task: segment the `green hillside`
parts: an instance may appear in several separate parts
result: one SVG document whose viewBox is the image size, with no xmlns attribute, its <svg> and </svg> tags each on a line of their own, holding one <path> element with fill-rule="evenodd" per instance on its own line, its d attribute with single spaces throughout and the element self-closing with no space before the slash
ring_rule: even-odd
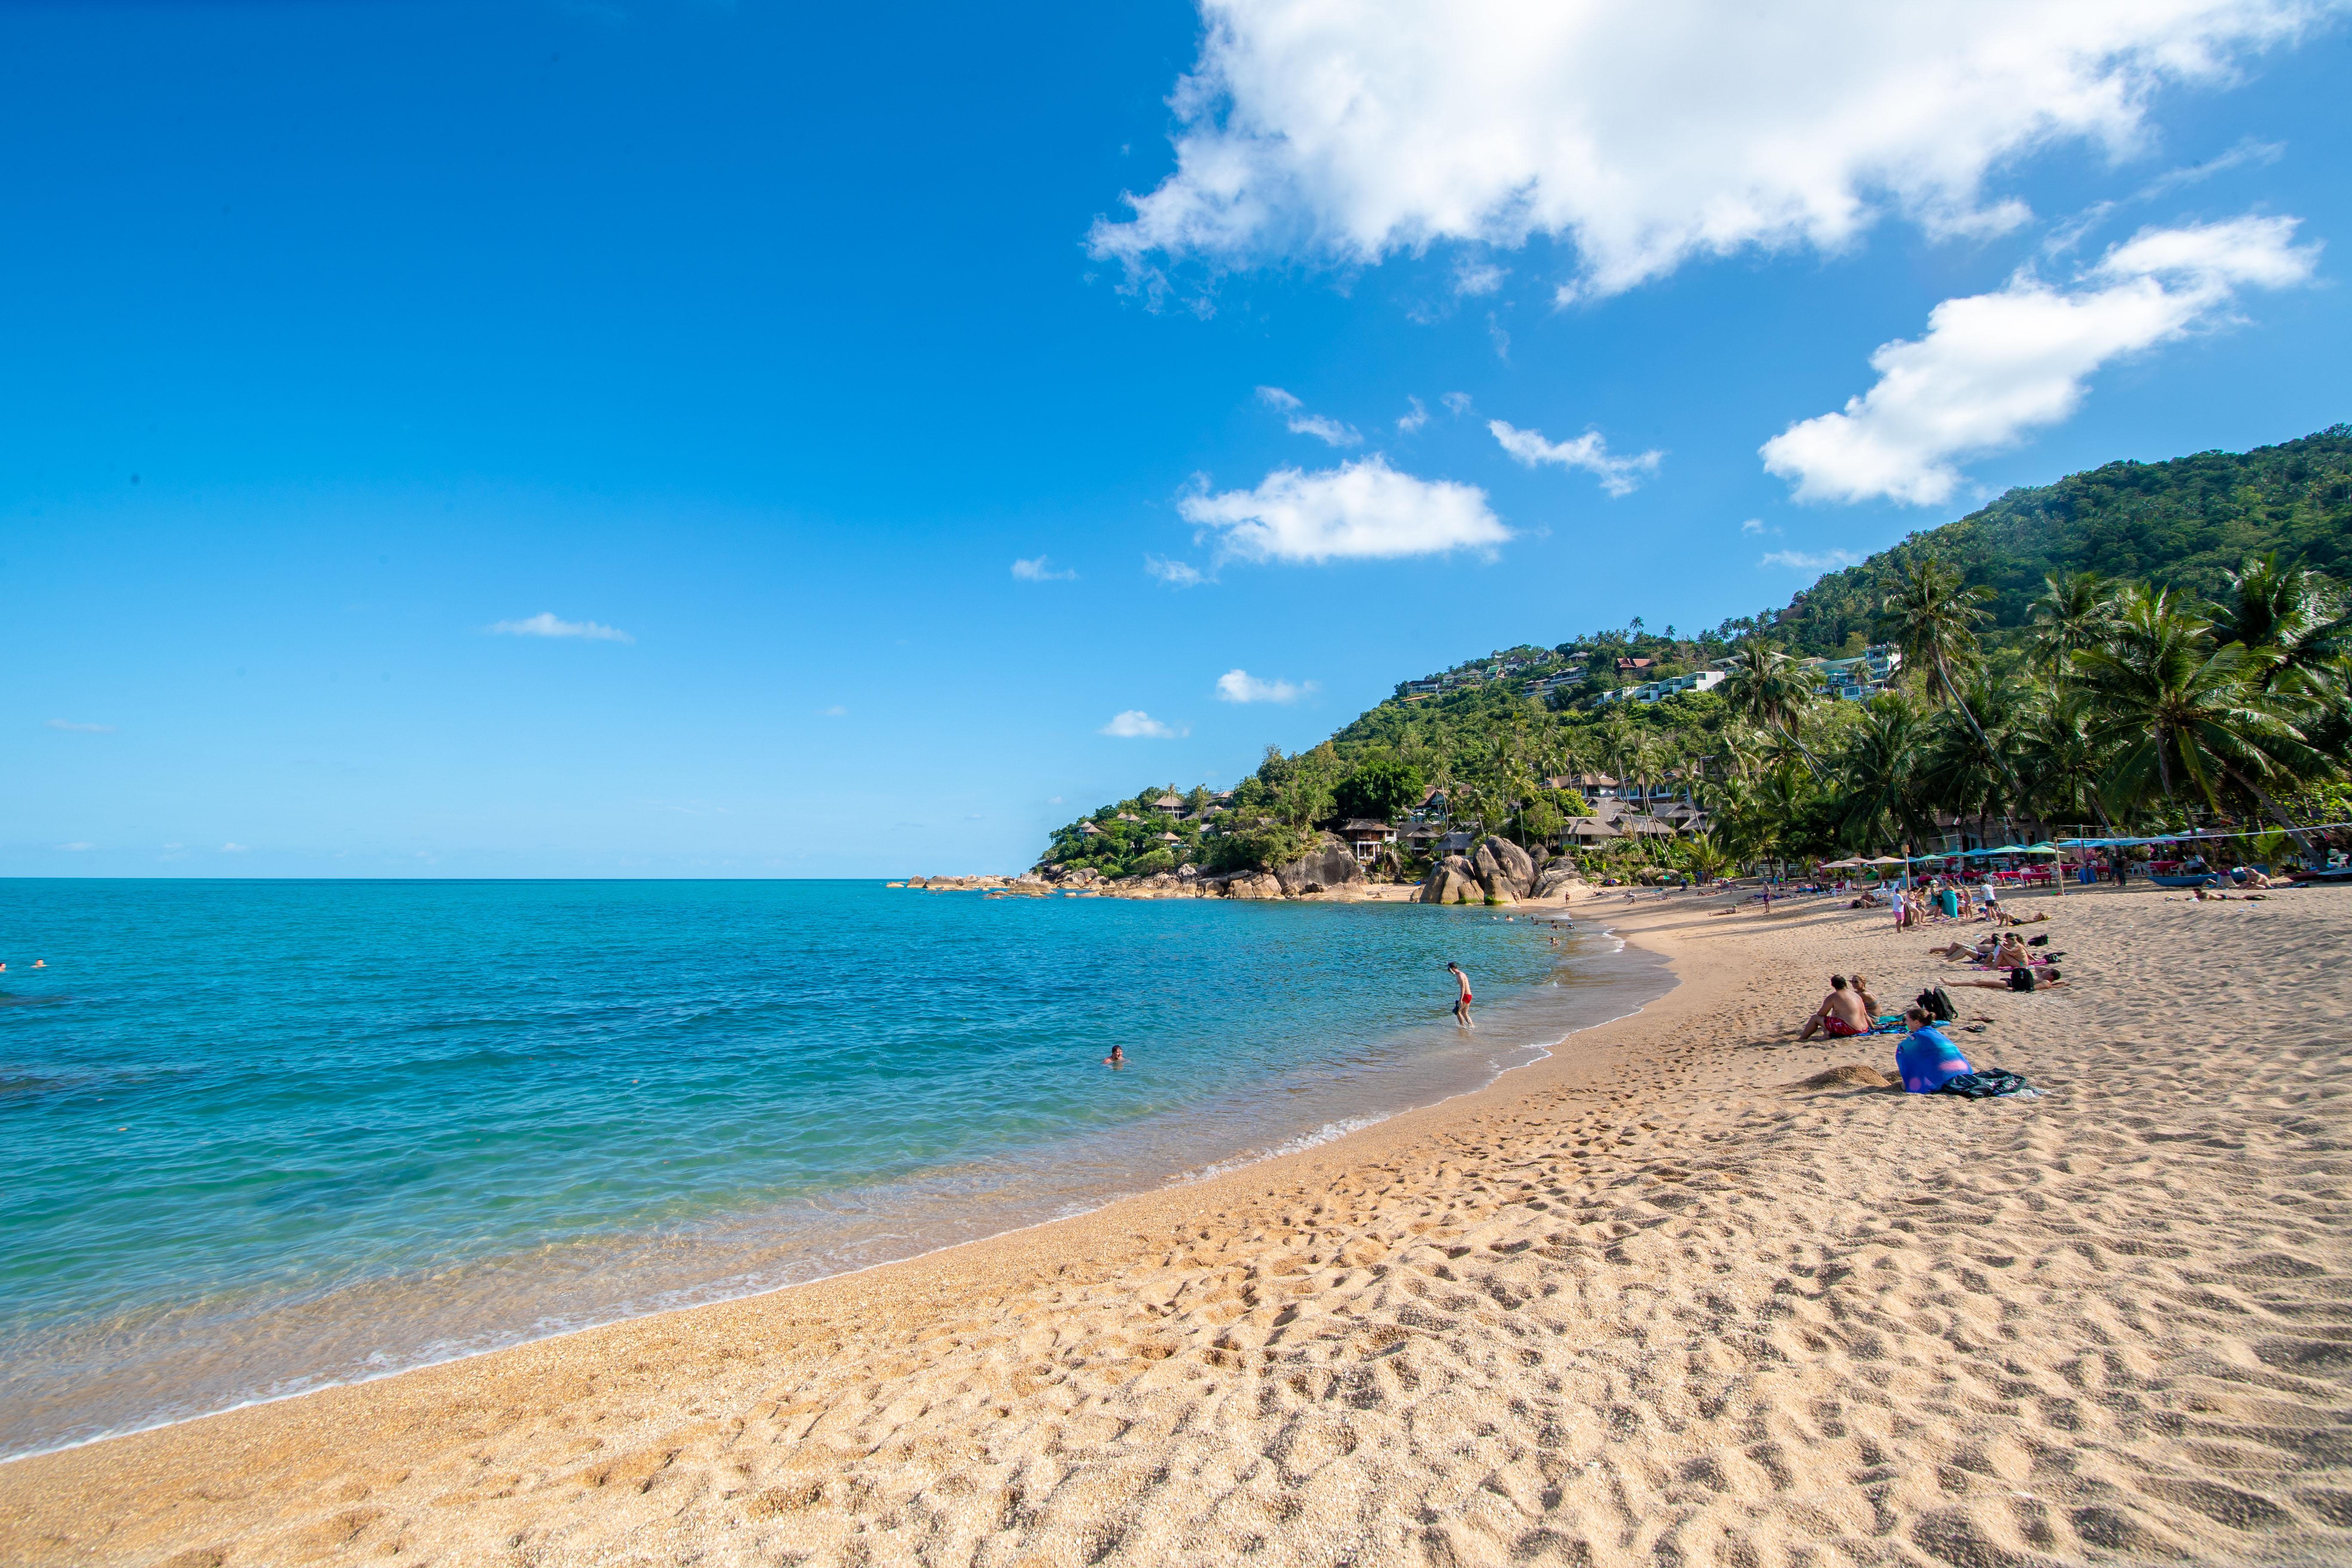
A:
<svg viewBox="0 0 2352 1568">
<path fill-rule="evenodd" d="M 2339 424 L 2312 436 L 2242 454 L 2210 451 L 2157 463 L 2116 462 L 2043 486 L 2019 488 L 1958 521 L 1916 533 L 1851 568 L 1827 574 L 1762 621 L 1793 653 L 1832 656 L 1858 631 L 1867 637 L 1883 582 L 1919 555 L 1931 552 L 1994 593 L 1991 642 L 2028 624 L 2027 605 L 2051 571 L 2091 569 L 2109 577 L 2145 579 L 2210 598 L 2224 592 L 2225 574 L 2249 555 L 2270 552 L 2342 580 L 2352 579 L 2352 426 Z"/>
</svg>

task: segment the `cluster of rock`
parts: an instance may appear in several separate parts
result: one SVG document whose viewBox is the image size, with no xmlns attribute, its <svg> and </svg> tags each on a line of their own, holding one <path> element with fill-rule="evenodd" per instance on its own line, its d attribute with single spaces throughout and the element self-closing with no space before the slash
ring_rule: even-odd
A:
<svg viewBox="0 0 2352 1568">
<path fill-rule="evenodd" d="M 1475 845 L 1469 856 L 1449 855 L 1437 864 L 1424 881 L 1419 901 L 1429 903 L 1512 904 L 1529 898 L 1547 899 L 1566 895 L 1582 885 L 1581 876 L 1573 865 L 1562 861 L 1546 865 L 1541 848 L 1534 855 L 1507 838 L 1489 835 Z"/>
<path fill-rule="evenodd" d="M 1370 885 L 1366 870 L 1346 842 L 1328 833 L 1315 847 L 1295 859 L 1271 868 L 1210 873 L 1192 866 L 1141 877 L 1110 879 L 1093 868 L 1068 868 L 1055 862 L 1018 876 L 916 877 L 887 885 L 930 891 L 978 891 L 993 898 L 1049 895 L 1140 898 L 1222 898 L 1265 900 L 1349 895 L 1364 891 Z M 1523 900 L 1558 897 L 1581 888 L 1581 877 L 1570 863 L 1547 863 L 1544 850 L 1530 853 L 1507 838 L 1490 836 L 1476 843 L 1469 856 L 1449 855 L 1433 868 L 1417 895 L 1422 903 L 1512 904 Z M 1375 863 L 1374 871 L 1389 870 L 1395 864 L 1393 858 Z"/>
</svg>

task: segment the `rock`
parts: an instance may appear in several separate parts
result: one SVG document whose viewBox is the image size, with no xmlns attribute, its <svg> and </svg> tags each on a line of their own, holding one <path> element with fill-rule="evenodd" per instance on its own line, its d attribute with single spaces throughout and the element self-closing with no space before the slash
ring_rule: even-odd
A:
<svg viewBox="0 0 2352 1568">
<path fill-rule="evenodd" d="M 1226 884 L 1226 896 L 1238 899 L 1278 899 L 1286 896 L 1283 885 L 1276 876 L 1264 872 L 1246 872 L 1233 877 Z"/>
<path fill-rule="evenodd" d="M 1286 895 L 1296 896 L 1302 893 L 1326 891 L 1364 881 L 1363 871 L 1346 842 L 1327 834 L 1319 845 L 1297 859 L 1275 868 L 1273 874 Z"/>
<path fill-rule="evenodd" d="M 1545 867 L 1538 875 L 1531 896 L 1540 899 L 1566 896 L 1584 889 L 1584 881 L 1580 873 L 1572 863 L 1559 862 Z"/>
<path fill-rule="evenodd" d="M 1470 862 L 1456 854 L 1446 857 L 1434 867 L 1424 883 L 1419 901 L 1425 903 L 1483 903 L 1486 896 L 1485 888 Z"/>
<path fill-rule="evenodd" d="M 1496 869 L 1509 880 L 1509 893 L 1517 898 L 1528 897 L 1536 881 L 1537 870 L 1535 863 L 1527 851 L 1509 839 L 1496 836 L 1488 836 L 1478 846 L 1478 857 L 1490 858 Z M 1480 860 L 1474 858 L 1474 865 L 1481 864 Z"/>
<path fill-rule="evenodd" d="M 1490 904 L 1510 904 L 1517 901 L 1520 890 L 1505 858 L 1495 853 L 1493 847 L 1498 841 L 1489 840 L 1479 845 L 1470 862 L 1482 889 L 1484 901 Z"/>
</svg>

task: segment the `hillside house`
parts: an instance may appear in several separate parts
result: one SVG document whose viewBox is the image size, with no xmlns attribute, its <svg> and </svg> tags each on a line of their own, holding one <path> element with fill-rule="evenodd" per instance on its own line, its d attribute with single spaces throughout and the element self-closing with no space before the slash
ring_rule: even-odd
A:
<svg viewBox="0 0 2352 1568">
<path fill-rule="evenodd" d="M 1383 847 L 1397 843 L 1398 832 L 1391 825 L 1383 821 L 1358 818 L 1345 821 L 1339 830 L 1339 836 L 1347 841 L 1360 864 L 1368 864 L 1376 858 Z"/>
</svg>

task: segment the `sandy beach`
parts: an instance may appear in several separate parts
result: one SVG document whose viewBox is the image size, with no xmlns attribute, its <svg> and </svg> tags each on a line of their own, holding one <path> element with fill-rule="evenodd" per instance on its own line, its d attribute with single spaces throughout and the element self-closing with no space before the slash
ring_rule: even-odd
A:
<svg viewBox="0 0 2352 1568">
<path fill-rule="evenodd" d="M 2033 899 L 2075 984 L 2051 994 L 1956 993 L 1986 1031 L 1955 1036 L 1976 1063 L 2025 1072 L 2047 1095 L 1997 1102 L 1907 1096 L 1833 1080 L 1841 1064 L 1892 1065 L 1892 1040 L 1788 1043 L 1832 971 L 1864 970 L 1890 1004 L 1948 972 L 1880 913 L 1821 903 L 1766 917 L 1690 898 L 1577 906 L 1672 959 L 1680 983 L 1663 1001 L 1484 1089 L 1308 1151 L 1055 1225 L 765 1297 L 633 1322 L 0 1466 L 0 1563 L 233 1565 L 373 1559 L 439 1563 L 1715 1563 L 1725 1564 L 2352 1562 L 2352 1087 L 2339 1076 L 2352 1040 L 2352 896 L 2334 889 L 2198 907 L 2138 889 Z"/>
</svg>

